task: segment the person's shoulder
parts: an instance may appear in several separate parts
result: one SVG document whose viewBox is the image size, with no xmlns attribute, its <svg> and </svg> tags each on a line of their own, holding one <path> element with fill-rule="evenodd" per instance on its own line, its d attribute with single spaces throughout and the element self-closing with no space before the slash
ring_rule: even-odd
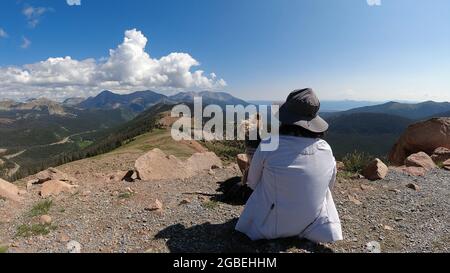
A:
<svg viewBox="0 0 450 273">
<path fill-rule="evenodd" d="M 321 150 L 326 150 L 332 152 L 332 149 L 328 142 L 322 139 L 318 139 L 316 144 L 317 144 L 318 149 Z"/>
</svg>

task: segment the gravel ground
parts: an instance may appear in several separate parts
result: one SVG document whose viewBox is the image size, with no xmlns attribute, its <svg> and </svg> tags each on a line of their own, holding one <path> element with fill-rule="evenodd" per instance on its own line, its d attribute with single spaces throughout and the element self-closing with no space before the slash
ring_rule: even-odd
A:
<svg viewBox="0 0 450 273">
<path fill-rule="evenodd" d="M 103 175 L 95 170 L 115 170 L 126 169 L 133 160 L 125 161 L 116 155 L 114 160 L 105 158 L 85 160 L 68 164 L 58 168 L 78 178 L 79 190 L 76 194 L 68 194 L 55 198 L 48 214 L 52 217 L 54 229 L 49 234 L 29 237 L 16 237 L 18 226 L 38 223 L 39 217 L 30 217 L 29 212 L 33 206 L 42 200 L 38 195 L 39 185 L 32 189 L 24 203 L 20 206 L 0 199 L 0 245 L 8 246 L 8 252 L 67 252 L 66 243 L 73 240 L 81 243 L 81 252 L 115 252 L 122 253 L 145 252 L 157 253 L 164 252 L 331 252 L 367 252 L 367 244 L 374 241 L 380 244 L 382 252 L 450 252 L 449 216 L 450 172 L 436 169 L 423 178 L 415 178 L 392 170 L 385 180 L 376 182 L 340 177 L 334 191 L 336 201 L 343 225 L 345 240 L 336 244 L 318 245 L 297 238 L 269 241 L 251 242 L 244 236 L 234 231 L 234 227 L 243 207 L 242 201 L 232 202 L 224 199 L 220 189 L 223 182 L 232 183 L 238 179 L 239 172 L 236 165 L 203 173 L 195 177 L 184 180 L 127 183 L 123 182 L 107 182 Z M 165 206 L 162 212 L 148 210 L 157 198 Z M 418 185 L 421 189 L 417 191 L 406 186 L 411 183 Z"/>
</svg>

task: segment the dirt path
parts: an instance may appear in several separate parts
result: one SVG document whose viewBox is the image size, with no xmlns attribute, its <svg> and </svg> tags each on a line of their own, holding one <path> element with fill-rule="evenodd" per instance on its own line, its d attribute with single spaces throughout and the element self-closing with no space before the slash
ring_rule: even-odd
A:
<svg viewBox="0 0 450 273">
<path fill-rule="evenodd" d="M 20 151 L 14 154 L 3 156 L 4 158 L 9 160 L 19 156 L 26 152 L 27 151 L 26 149 L 21 151 Z"/>
<path fill-rule="evenodd" d="M 14 162 L 13 162 L 15 166 L 14 167 L 14 168 L 8 170 L 8 174 L 7 172 L 8 177 L 12 177 L 14 175 L 18 172 L 21 166 Z"/>
</svg>

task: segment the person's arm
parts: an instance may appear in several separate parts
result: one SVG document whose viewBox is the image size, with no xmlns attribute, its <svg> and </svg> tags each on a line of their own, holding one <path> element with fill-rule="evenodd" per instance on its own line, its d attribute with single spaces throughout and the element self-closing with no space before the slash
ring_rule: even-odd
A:
<svg viewBox="0 0 450 273">
<path fill-rule="evenodd" d="M 252 159 L 248 175 L 247 182 L 247 186 L 254 190 L 256 189 L 256 187 L 260 181 L 263 173 L 264 165 L 264 154 L 261 150 L 260 146 L 255 153 Z"/>
<path fill-rule="evenodd" d="M 334 188 L 336 182 L 337 176 L 337 168 L 336 163 L 333 171 L 333 174 L 329 185 L 329 189 L 332 191 Z"/>
</svg>

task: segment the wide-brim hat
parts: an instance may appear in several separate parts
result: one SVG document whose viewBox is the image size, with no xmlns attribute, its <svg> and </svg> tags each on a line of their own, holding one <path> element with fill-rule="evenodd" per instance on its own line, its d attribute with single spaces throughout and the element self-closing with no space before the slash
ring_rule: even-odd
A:
<svg viewBox="0 0 450 273">
<path fill-rule="evenodd" d="M 278 115 L 278 119 L 282 124 L 295 125 L 302 127 L 314 133 L 323 133 L 327 131 L 329 127 L 328 123 L 318 115 L 320 108 L 320 101 L 312 89 L 307 88 L 304 89 L 293 91 L 288 97 L 285 103 L 280 108 Z"/>
</svg>

